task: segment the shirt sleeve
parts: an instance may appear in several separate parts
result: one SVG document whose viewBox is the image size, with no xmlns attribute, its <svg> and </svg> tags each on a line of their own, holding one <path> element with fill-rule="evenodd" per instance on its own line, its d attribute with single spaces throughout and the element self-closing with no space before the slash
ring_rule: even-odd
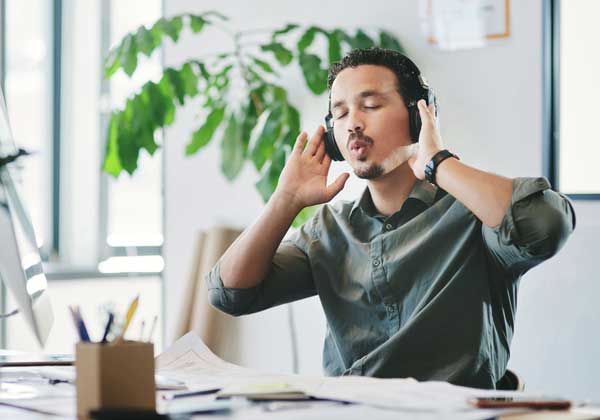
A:
<svg viewBox="0 0 600 420">
<path fill-rule="evenodd" d="M 492 257 L 502 269 L 514 276 L 518 277 L 541 262 L 553 256 L 560 250 L 575 227 L 576 219 L 574 210 L 569 200 L 562 194 L 550 189 L 550 185 L 547 179 L 543 177 L 537 178 L 513 178 L 513 186 L 511 204 L 499 225 L 493 229 L 483 225 L 482 230 L 484 241 Z"/>
<path fill-rule="evenodd" d="M 312 219 L 281 242 L 275 254 L 268 274 L 257 286 L 249 288 L 228 288 L 224 286 L 220 274 L 220 259 L 205 277 L 208 290 L 208 297 L 211 305 L 224 312 L 234 316 L 244 315 L 260 311 L 275 306 L 312 296 L 316 294 L 309 258 L 306 252 L 310 239 L 309 230 L 306 226 L 311 224 Z"/>
</svg>

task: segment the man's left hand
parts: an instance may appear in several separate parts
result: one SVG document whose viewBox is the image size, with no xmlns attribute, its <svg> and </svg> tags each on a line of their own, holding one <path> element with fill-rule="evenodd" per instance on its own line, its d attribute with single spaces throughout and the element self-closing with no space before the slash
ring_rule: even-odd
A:
<svg viewBox="0 0 600 420">
<path fill-rule="evenodd" d="M 417 103 L 422 124 L 419 136 L 418 147 L 417 151 L 414 156 L 409 159 L 408 163 L 416 177 L 420 180 L 425 180 L 424 170 L 426 165 L 432 158 L 435 154 L 443 149 L 443 143 L 439 131 L 435 114 L 435 106 L 433 103 L 427 106 L 425 100 L 421 99 Z"/>
</svg>

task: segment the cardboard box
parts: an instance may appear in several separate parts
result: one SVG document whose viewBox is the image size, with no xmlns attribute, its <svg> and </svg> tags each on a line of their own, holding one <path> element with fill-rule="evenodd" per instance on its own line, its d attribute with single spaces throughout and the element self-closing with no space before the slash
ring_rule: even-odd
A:
<svg viewBox="0 0 600 420">
<path fill-rule="evenodd" d="M 79 417 L 86 418 L 91 410 L 112 408 L 127 409 L 155 410 L 156 402 L 154 368 L 154 352 L 152 343 L 129 341 L 101 344 L 97 343 L 81 342 L 76 345 L 76 374 L 77 412 Z"/>
</svg>

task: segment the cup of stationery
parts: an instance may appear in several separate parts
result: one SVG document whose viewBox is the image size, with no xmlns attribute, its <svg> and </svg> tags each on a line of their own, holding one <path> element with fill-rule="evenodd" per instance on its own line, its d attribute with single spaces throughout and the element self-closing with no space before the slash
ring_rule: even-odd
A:
<svg viewBox="0 0 600 420">
<path fill-rule="evenodd" d="M 154 365 L 154 354 L 153 343 L 149 342 L 124 340 L 123 336 L 129 325 L 137 304 L 137 297 L 130 306 L 120 334 L 112 342 L 107 339 L 113 319 L 113 315 L 109 317 L 102 340 L 98 342 L 91 342 L 84 323 L 78 310 L 71 309 L 80 338 L 75 350 L 76 387 L 77 399 L 77 413 L 79 418 L 89 418 L 90 412 L 102 410 L 119 410 L 123 409 L 141 411 L 154 411 L 156 407 Z"/>
</svg>

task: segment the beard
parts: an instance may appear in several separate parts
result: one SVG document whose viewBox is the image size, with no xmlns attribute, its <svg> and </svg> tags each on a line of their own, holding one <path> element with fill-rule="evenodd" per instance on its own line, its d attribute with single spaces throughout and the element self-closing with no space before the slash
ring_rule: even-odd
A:
<svg viewBox="0 0 600 420">
<path fill-rule="evenodd" d="M 372 164 L 366 167 L 359 168 L 353 169 L 356 176 L 362 179 L 374 179 L 379 177 L 384 174 L 384 169 L 381 165 L 377 164 Z"/>
</svg>

